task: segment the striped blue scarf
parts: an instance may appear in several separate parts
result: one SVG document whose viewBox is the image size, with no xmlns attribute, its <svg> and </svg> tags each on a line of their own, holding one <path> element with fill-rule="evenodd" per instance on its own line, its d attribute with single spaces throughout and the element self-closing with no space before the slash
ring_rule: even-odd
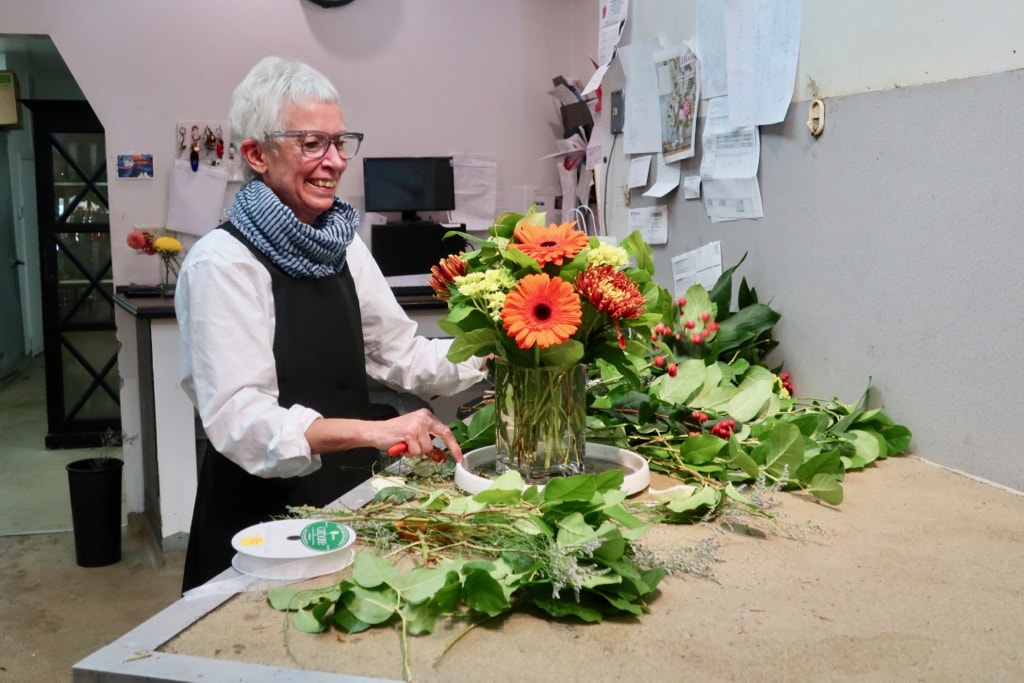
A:
<svg viewBox="0 0 1024 683">
<path fill-rule="evenodd" d="M 356 210 L 350 205 L 335 197 L 333 207 L 319 216 L 313 225 L 300 221 L 289 207 L 285 206 L 269 187 L 259 179 L 253 179 L 239 189 L 233 204 L 226 212 L 227 219 L 254 245 L 274 263 L 292 277 L 319 278 L 338 273 L 344 268 L 347 248 L 353 239 L 359 220 Z"/>
</svg>

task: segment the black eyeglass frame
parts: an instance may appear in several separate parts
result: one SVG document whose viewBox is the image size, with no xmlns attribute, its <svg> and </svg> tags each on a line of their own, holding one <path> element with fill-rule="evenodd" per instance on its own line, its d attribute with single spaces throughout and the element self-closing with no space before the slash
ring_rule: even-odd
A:
<svg viewBox="0 0 1024 683">
<path fill-rule="evenodd" d="M 265 137 L 269 139 L 276 138 L 295 138 L 300 140 L 300 149 L 306 159 L 323 159 L 332 144 L 341 157 L 347 161 L 356 157 L 364 137 L 363 133 L 347 131 L 333 136 L 323 131 L 311 130 L 283 130 L 268 132 Z M 327 139 L 328 144 L 324 146 L 323 152 L 318 156 L 308 154 L 305 145 L 301 144 L 301 141 L 311 135 L 320 136 Z M 345 142 L 355 140 L 355 149 L 351 154 L 347 154 L 342 148 Z"/>
</svg>

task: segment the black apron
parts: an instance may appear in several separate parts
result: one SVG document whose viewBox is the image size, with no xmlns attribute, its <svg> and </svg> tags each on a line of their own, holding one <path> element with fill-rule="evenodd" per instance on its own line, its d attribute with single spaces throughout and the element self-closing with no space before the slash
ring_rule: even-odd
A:
<svg viewBox="0 0 1024 683">
<path fill-rule="evenodd" d="M 337 275 L 320 278 L 296 278 L 288 275 L 245 239 L 232 224 L 219 225 L 246 245 L 271 275 L 276 321 L 273 347 L 281 407 L 303 404 L 330 418 L 385 419 L 398 415 L 393 408 L 369 403 L 359 302 L 348 265 Z M 322 468 L 306 476 L 287 478 L 262 478 L 250 474 L 208 445 L 201 467 L 185 563 L 182 592 L 199 586 L 229 567 L 235 551 L 230 542 L 236 532 L 259 522 L 286 515 L 288 506 L 324 506 L 371 476 L 380 453 L 376 449 L 364 448 L 322 455 Z"/>
</svg>

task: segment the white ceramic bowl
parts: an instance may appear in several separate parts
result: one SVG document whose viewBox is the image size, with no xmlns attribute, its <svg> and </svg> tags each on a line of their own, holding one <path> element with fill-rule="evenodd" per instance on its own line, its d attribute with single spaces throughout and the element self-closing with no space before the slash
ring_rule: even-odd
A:
<svg viewBox="0 0 1024 683">
<path fill-rule="evenodd" d="M 586 461 L 601 461 L 601 466 L 621 466 L 625 471 L 622 489 L 631 496 L 644 490 L 650 485 L 650 471 L 646 459 L 634 452 L 606 444 L 586 443 L 585 457 Z M 464 460 L 456 466 L 454 478 L 456 486 L 467 493 L 474 494 L 487 489 L 493 480 L 475 472 L 482 468 L 493 470 L 493 464 L 497 458 L 497 448 L 492 445 L 476 449 L 464 454 Z"/>
</svg>

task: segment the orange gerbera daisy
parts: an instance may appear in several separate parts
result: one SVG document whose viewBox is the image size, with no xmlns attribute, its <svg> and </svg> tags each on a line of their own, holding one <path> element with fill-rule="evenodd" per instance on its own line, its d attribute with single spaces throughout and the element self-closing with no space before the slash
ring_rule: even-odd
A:
<svg viewBox="0 0 1024 683">
<path fill-rule="evenodd" d="M 513 234 L 514 242 L 508 246 L 522 251 L 532 257 L 542 266 L 550 262 L 561 267 L 564 260 L 573 258 L 588 245 L 589 239 L 585 233 L 574 229 L 575 221 L 559 225 L 553 223 L 548 227 L 523 224 L 516 227 Z"/>
<path fill-rule="evenodd" d="M 501 315 L 505 330 L 521 349 L 530 349 L 535 344 L 545 348 L 567 341 L 575 332 L 582 319 L 581 301 L 570 284 L 559 278 L 553 278 L 544 273 L 527 275 L 506 297 Z"/>
<path fill-rule="evenodd" d="M 431 267 L 431 275 L 429 283 L 433 290 L 435 298 L 442 300 L 449 300 L 450 294 L 449 285 L 454 284 L 454 277 L 466 275 L 466 264 L 461 258 L 461 253 L 457 255 L 451 255 L 440 260 L 439 264 Z"/>
<path fill-rule="evenodd" d="M 605 264 L 584 270 L 576 277 L 576 287 L 600 313 L 604 313 L 615 319 L 630 319 L 638 317 L 644 312 L 645 300 L 637 284 L 622 272 L 615 270 L 613 266 Z"/>
</svg>

